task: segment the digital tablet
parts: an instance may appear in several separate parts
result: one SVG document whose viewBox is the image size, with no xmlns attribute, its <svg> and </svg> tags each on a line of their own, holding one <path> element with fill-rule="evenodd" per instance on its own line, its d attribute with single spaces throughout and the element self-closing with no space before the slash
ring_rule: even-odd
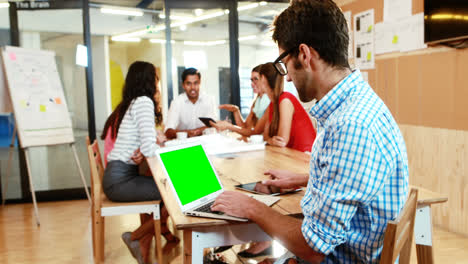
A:
<svg viewBox="0 0 468 264">
<path fill-rule="evenodd" d="M 302 190 L 301 188 L 295 189 L 281 189 L 277 187 L 269 185 L 262 184 L 262 183 L 263 182 L 259 181 L 257 182 L 235 185 L 235 188 L 250 192 L 259 194 L 280 195 L 284 194 L 289 193 L 297 192 Z"/>
<path fill-rule="evenodd" d="M 199 117 L 200 121 L 204 123 L 206 125 L 204 126 L 211 127 L 210 122 L 210 121 L 214 123 L 215 123 L 217 122 L 212 119 L 213 118 L 206 117 Z"/>
</svg>

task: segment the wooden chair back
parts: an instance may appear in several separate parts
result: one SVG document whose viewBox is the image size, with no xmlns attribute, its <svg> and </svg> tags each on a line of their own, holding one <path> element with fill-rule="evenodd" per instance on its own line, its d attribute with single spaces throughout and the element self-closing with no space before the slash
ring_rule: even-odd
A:
<svg viewBox="0 0 468 264">
<path fill-rule="evenodd" d="M 88 157 L 90 166 L 91 178 L 91 188 L 93 204 L 94 206 L 99 208 L 102 203 L 102 198 L 103 194 L 102 187 L 102 181 L 104 173 L 104 168 L 97 140 L 96 140 L 91 144 L 88 136 L 86 139 L 87 143 Z"/>
<path fill-rule="evenodd" d="M 399 264 L 408 264 L 410 261 L 411 250 L 412 246 L 415 217 L 417 207 L 418 193 L 418 189 L 411 189 L 409 196 L 399 216 L 394 220 L 389 222 L 387 226 L 384 238 L 384 244 L 381 256 L 380 264 L 394 264 L 399 256 Z"/>
</svg>

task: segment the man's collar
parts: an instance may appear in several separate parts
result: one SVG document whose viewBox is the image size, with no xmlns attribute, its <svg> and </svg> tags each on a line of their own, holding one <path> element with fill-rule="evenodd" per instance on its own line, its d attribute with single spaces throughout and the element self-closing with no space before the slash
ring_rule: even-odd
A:
<svg viewBox="0 0 468 264">
<path fill-rule="evenodd" d="M 186 92 L 184 92 L 184 96 L 183 99 L 184 97 L 184 102 L 188 103 L 188 102 L 192 103 L 188 97 L 188 96 Z M 202 95 L 200 92 L 197 100 L 195 103 L 197 103 L 203 101 L 202 99 Z"/>
<path fill-rule="evenodd" d="M 337 84 L 319 101 L 310 109 L 309 113 L 314 117 L 320 122 L 325 121 L 341 104 L 346 98 L 350 90 L 354 87 L 356 82 L 362 81 L 362 77 L 359 70 L 356 70 L 347 76 Z"/>
</svg>

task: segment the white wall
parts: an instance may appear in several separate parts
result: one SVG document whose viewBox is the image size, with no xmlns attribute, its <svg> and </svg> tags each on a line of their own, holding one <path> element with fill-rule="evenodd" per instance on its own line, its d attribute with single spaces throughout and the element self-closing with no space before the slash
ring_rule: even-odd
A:
<svg viewBox="0 0 468 264">
<path fill-rule="evenodd" d="M 111 112 L 110 83 L 109 60 L 109 54 L 108 37 L 104 36 L 105 37 L 92 37 L 92 48 L 93 70 L 94 101 L 95 116 L 96 130 L 101 131 L 107 119 Z"/>
</svg>

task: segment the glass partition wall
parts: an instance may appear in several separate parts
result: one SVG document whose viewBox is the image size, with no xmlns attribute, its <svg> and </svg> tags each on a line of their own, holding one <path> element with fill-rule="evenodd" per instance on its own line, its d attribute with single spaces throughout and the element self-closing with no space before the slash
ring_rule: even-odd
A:
<svg viewBox="0 0 468 264">
<path fill-rule="evenodd" d="M 239 104 L 243 116 L 248 115 L 254 96 L 250 81 L 250 71 L 256 65 L 274 60 L 278 55 L 278 51 L 271 39 L 270 26 L 275 16 L 287 7 L 288 3 L 249 1 L 239 1 L 237 5 L 236 28 L 232 24 L 229 9 L 233 10 L 232 1 L 189 1 L 183 0 L 169 1 L 170 49 L 170 59 L 166 59 L 166 22 L 164 1 L 158 0 L 138 9 L 133 1 L 101 1 L 93 2 L 90 6 L 91 39 L 93 60 L 94 110 L 96 121 L 97 139 L 102 131 L 105 120 L 121 99 L 122 88 L 129 65 L 137 60 L 149 61 L 155 65 L 160 79 L 164 117 L 166 117 L 171 100 L 184 91 L 181 85 L 181 72 L 188 67 L 194 67 L 200 70 L 202 77 L 201 92 L 211 95 L 217 104 L 230 103 Z M 71 117 L 80 161 L 87 179 L 89 172 L 85 143 L 88 127 L 85 69 L 76 65 L 76 46 L 83 43 L 83 26 L 82 11 L 78 9 L 55 9 L 53 10 L 18 11 L 18 18 L 21 46 L 27 48 L 51 50 L 55 52 L 57 65 Z M 38 192 L 59 192 L 55 199 L 71 199 L 70 193 L 79 192 L 81 197 L 85 197 L 77 169 L 69 145 L 30 148 L 31 170 L 35 187 Z M 29 192 L 28 185 L 20 180 L 17 157 L 16 153 L 12 171 L 9 181 L 7 199 L 20 199 Z M 239 87 L 233 87 L 232 63 L 231 53 L 238 58 L 237 64 L 239 79 Z M 0 9 L 0 35 L 8 26 L 8 9 Z M 8 147 L 0 150 L 2 176 L 6 167 Z M 233 49 L 234 43 L 229 40 L 236 30 L 238 35 L 238 50 Z M 219 112 L 219 119 L 229 118 L 229 113 L 223 110 Z M 171 61 L 171 69 L 167 68 L 167 61 Z M 116 4 L 122 4 L 127 6 L 112 6 Z M 240 98 L 236 99 L 236 92 Z"/>
</svg>

